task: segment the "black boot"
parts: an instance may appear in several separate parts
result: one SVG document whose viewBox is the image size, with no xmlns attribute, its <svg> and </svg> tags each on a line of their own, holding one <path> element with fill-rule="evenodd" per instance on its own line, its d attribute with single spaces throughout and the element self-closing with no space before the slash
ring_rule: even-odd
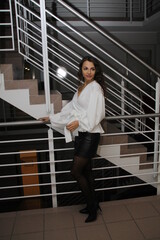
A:
<svg viewBox="0 0 160 240">
<path fill-rule="evenodd" d="M 85 221 L 86 223 L 94 221 L 97 219 L 97 208 L 94 204 L 94 206 L 92 206 L 88 208 L 89 214 Z"/>
<path fill-rule="evenodd" d="M 81 213 L 84 214 L 89 214 L 89 211 L 87 205 L 86 207 L 78 211 Z"/>
<path fill-rule="evenodd" d="M 89 214 L 89 211 L 87 205 L 86 207 L 78 211 L 81 213 L 84 214 Z M 99 207 L 99 203 L 97 203 L 96 206 L 97 212 L 98 210 L 102 211 L 100 205 Z"/>
</svg>

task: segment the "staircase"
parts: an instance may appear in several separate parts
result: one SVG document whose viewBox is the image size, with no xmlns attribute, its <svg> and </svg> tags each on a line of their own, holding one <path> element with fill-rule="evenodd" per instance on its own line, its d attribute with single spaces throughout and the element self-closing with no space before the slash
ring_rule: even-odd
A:
<svg viewBox="0 0 160 240">
<path fill-rule="evenodd" d="M 45 107 L 45 98 L 44 94 L 38 94 L 38 85 L 37 80 L 32 79 L 18 80 L 13 80 L 13 70 L 11 64 L 0 64 L 1 76 L 1 80 L 0 95 L 2 99 L 13 105 L 34 118 L 37 119 L 42 116 L 46 116 L 47 115 Z M 98 155 L 106 159 L 115 165 L 117 165 L 127 171 L 133 175 L 137 175 L 140 173 L 146 172 L 146 167 L 148 173 L 153 171 L 153 165 L 143 165 L 141 168 L 141 163 L 148 163 L 147 158 L 147 148 L 141 145 L 128 145 L 129 142 L 135 142 L 133 138 L 129 137 L 127 134 L 122 136 L 121 135 L 111 136 L 105 135 L 101 137 L 100 145 L 98 151 Z M 57 91 L 51 94 L 51 99 L 52 107 L 55 113 L 60 111 L 62 106 L 62 98 L 61 94 Z M 107 134 L 112 132 L 117 133 L 121 131 L 112 124 L 107 123 L 107 128 L 105 123 L 103 124 Z M 152 175 L 142 176 L 138 177 L 146 182 L 151 182 L 154 180 Z M 135 165 L 132 169 L 130 166 L 122 167 L 129 164 L 127 163 Z M 129 155 L 134 154 L 134 157 Z"/>
<path fill-rule="evenodd" d="M 18 51 L 24 57 L 27 62 L 35 67 L 42 72 L 47 71 L 49 77 L 59 84 L 57 90 L 51 91 L 50 97 L 51 105 L 51 113 L 60 111 L 62 107 L 62 93 L 73 93 L 77 87 L 78 81 L 76 76 L 79 62 L 84 55 L 89 55 L 96 56 L 101 63 L 104 70 L 104 76 L 107 87 L 106 112 L 106 116 L 116 116 L 127 115 L 128 119 L 123 122 L 119 119 L 113 123 L 104 123 L 105 134 L 101 138 L 98 154 L 100 158 L 105 159 L 106 164 L 108 161 L 115 166 L 122 169 L 141 180 L 147 184 L 156 187 L 154 173 L 158 170 L 153 168 L 153 156 L 154 152 L 149 153 L 145 143 L 136 141 L 135 137 L 138 133 L 144 139 L 153 144 L 155 138 L 149 136 L 147 131 L 154 133 L 154 128 L 157 123 L 157 134 L 159 130 L 159 122 L 153 118 L 149 118 L 151 125 L 146 124 L 141 118 L 131 121 L 128 116 L 136 114 L 144 114 L 144 108 L 148 108 L 148 113 L 159 113 L 159 97 L 156 85 L 159 82 L 160 74 L 155 70 L 137 57 L 108 34 L 87 18 L 76 11 L 76 19 L 78 18 L 82 25 L 86 24 L 87 31 L 91 28 L 99 37 L 92 39 L 72 26 L 76 23 L 75 21 L 72 25 L 47 8 L 43 10 L 46 15 L 45 24 L 41 20 L 42 11 L 40 4 L 35 1 L 31 1 L 32 4 L 24 3 L 24 7 L 21 1 L 15 0 L 17 22 L 17 26 L 19 30 L 17 34 L 18 42 Z M 46 108 L 45 96 L 47 92 L 45 88 L 45 95 L 38 90 L 38 81 L 35 79 L 13 80 L 13 70 L 11 64 L 0 64 L 0 97 L 17 108 L 36 119 L 40 117 L 48 115 Z M 58 77 L 56 73 L 57 68 L 62 65 L 67 68 L 67 76 L 64 80 Z M 71 15 L 76 10 L 61 0 L 56 0 L 66 11 L 71 10 Z M 102 37 L 107 43 L 111 40 L 111 51 L 100 45 Z M 117 58 L 111 54 L 120 44 L 120 49 L 116 52 L 120 53 Z M 131 57 L 133 61 L 129 69 L 126 59 L 130 59 Z M 44 53 L 48 63 L 48 68 L 45 68 L 44 61 Z M 48 84 L 48 80 L 44 77 L 43 82 Z M 44 34 L 44 26 L 47 30 L 45 36 L 41 36 Z M 154 106 L 149 105 L 150 100 Z M 123 61 L 118 60 L 123 56 Z M 61 175 L 57 174 L 60 179 L 61 182 Z M 158 152 L 159 150 L 155 148 L 154 150 Z M 42 42 L 46 44 L 45 48 Z M 115 42 L 115 48 L 112 46 Z"/>
<path fill-rule="evenodd" d="M 144 145 L 137 143 L 134 138 L 126 134 L 122 135 L 118 128 L 116 128 L 113 124 L 107 123 L 107 125 L 105 133 L 101 138 L 100 143 L 97 154 L 102 157 L 106 159 L 113 164 L 123 169 L 134 176 L 136 176 L 140 179 L 145 182 L 154 182 L 154 178 L 152 173 L 153 171 L 153 155 L 148 157 L 147 152 L 147 147 Z M 112 135 L 112 133 L 116 133 L 116 135 Z M 147 175 L 143 175 L 143 173 L 147 173 Z M 154 183 L 153 186 L 155 186 Z"/>
<path fill-rule="evenodd" d="M 44 93 L 43 91 L 40 95 L 38 89 L 38 82 L 36 79 L 14 80 L 13 79 L 13 72 L 12 65 L 10 64 L 1 64 L 0 67 L 1 76 L 0 95 L 1 98 L 14 106 L 24 112 L 36 119 L 37 119 L 43 116 L 47 116 L 49 114 L 46 112 L 45 97 Z M 60 111 L 62 107 L 62 98 L 61 94 L 57 91 L 52 91 L 54 92 L 51 92 L 50 98 L 52 106 L 52 112 L 56 112 L 55 113 Z"/>
</svg>

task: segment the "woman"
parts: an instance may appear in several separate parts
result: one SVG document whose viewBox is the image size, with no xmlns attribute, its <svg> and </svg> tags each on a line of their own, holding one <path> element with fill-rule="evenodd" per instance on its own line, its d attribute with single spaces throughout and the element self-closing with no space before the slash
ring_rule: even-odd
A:
<svg viewBox="0 0 160 240">
<path fill-rule="evenodd" d="M 73 137 L 75 141 L 75 146 L 73 166 L 72 165 L 71 173 L 78 183 L 85 197 L 87 205 L 84 209 L 80 210 L 80 213 L 88 214 L 88 216 L 84 222 L 89 222 L 93 221 L 97 219 L 97 212 L 100 208 L 95 196 L 91 167 L 91 160 L 96 153 L 98 146 L 100 138 L 100 133 L 104 132 L 101 126 L 101 122 L 105 116 L 105 97 L 104 99 L 105 90 L 103 76 L 100 66 L 97 60 L 90 56 L 88 56 L 83 58 L 79 66 L 78 77 L 81 83 L 71 102 L 70 102 L 64 107 L 60 113 L 53 115 L 49 117 L 41 118 L 42 121 L 46 122 L 50 120 L 52 127 L 65 134 L 66 142 L 72 141 Z"/>
</svg>

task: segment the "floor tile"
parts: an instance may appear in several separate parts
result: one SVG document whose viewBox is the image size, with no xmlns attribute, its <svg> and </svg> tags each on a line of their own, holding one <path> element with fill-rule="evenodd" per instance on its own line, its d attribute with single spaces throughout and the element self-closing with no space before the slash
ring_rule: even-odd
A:
<svg viewBox="0 0 160 240">
<path fill-rule="evenodd" d="M 113 206 L 103 207 L 102 212 L 103 217 L 105 222 L 114 222 L 124 220 L 122 221 L 127 220 L 133 219 L 132 218 L 127 209 L 124 205 L 115 205 Z"/>
<path fill-rule="evenodd" d="M 160 217 L 151 217 L 153 218 L 149 218 L 139 219 L 135 220 L 139 228 L 140 228 L 144 235 L 146 239 L 160 239 Z"/>
<path fill-rule="evenodd" d="M 140 198 L 113 201 L 101 202 L 102 214 L 99 210 L 98 216 L 96 221 L 89 223 L 85 223 L 87 215 L 79 213 L 79 209 L 83 208 L 83 205 L 75 206 L 40 209 L 20 211 L 18 212 L 0 213 L 0 240 L 65 240 L 131 240 L 160 240 L 160 195 Z"/>
<path fill-rule="evenodd" d="M 51 212 L 53 213 L 46 213 L 45 216 L 45 230 L 52 230 L 59 229 L 72 228 L 74 227 L 72 214 L 67 212 L 59 212 L 61 213 L 55 212 L 56 213 Z"/>
<path fill-rule="evenodd" d="M 44 240 L 52 240 L 50 239 L 57 240 L 77 240 L 76 236 L 75 229 L 65 229 L 61 230 L 47 231 L 46 231 L 44 235 Z"/>
<path fill-rule="evenodd" d="M 28 233 L 30 234 L 26 233 L 27 234 L 13 235 L 11 239 L 12 240 L 43 240 L 43 232 L 40 232 L 36 233 Z"/>
<path fill-rule="evenodd" d="M 134 221 L 130 220 L 130 221 L 119 222 L 113 223 L 108 223 L 106 224 L 112 240 L 143 240 L 145 239 L 143 235 L 136 225 Z"/>
<path fill-rule="evenodd" d="M 128 204 L 127 207 L 129 211 L 133 217 L 133 218 L 137 219 L 135 218 L 143 218 L 148 217 L 157 216 L 159 215 L 157 211 L 155 209 L 150 202 L 137 202 L 139 203 Z"/>
<path fill-rule="evenodd" d="M 160 215 L 160 199 L 159 199 L 152 201 L 152 204 L 159 213 Z"/>
<path fill-rule="evenodd" d="M 44 211 L 44 209 L 33 209 L 35 210 L 31 210 L 19 211 L 17 212 L 17 216 L 25 216 L 29 215 L 29 216 L 41 214 L 43 215 Z"/>
<path fill-rule="evenodd" d="M 16 214 L 14 213 L 4 213 L 0 214 L 0 236 L 4 236 L 8 235 L 10 236 L 13 230 L 15 220 Z"/>
<path fill-rule="evenodd" d="M 17 234 L 28 233 L 35 232 L 39 232 L 43 231 L 43 214 L 34 214 L 28 215 L 28 214 L 26 215 L 20 215 L 16 217 L 16 223 L 15 221 L 14 232 L 12 233 Z"/>
<path fill-rule="evenodd" d="M 10 235 L 5 235 L 7 236 L 0 236 L 0 240 L 10 240 L 11 239 Z"/>
<path fill-rule="evenodd" d="M 88 226 L 90 225 L 83 227 L 78 227 L 77 230 L 77 234 L 78 240 L 111 240 L 111 239 L 107 230 L 104 225 L 98 225 L 90 226 L 92 225 Z"/>
</svg>

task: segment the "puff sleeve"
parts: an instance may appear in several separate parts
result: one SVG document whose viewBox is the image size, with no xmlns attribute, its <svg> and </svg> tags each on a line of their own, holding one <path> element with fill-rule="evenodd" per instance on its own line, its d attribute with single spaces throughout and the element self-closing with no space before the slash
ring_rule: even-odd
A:
<svg viewBox="0 0 160 240">
<path fill-rule="evenodd" d="M 100 123 L 104 118 L 105 116 L 105 99 L 101 88 L 98 84 L 98 86 L 94 86 L 94 87 L 91 91 L 88 105 L 86 110 L 86 114 L 83 114 L 79 119 L 79 124 L 82 129 L 89 132 L 96 132 L 96 128 L 98 125 L 100 129 L 101 128 L 101 132 L 104 132 L 101 127 Z"/>
<path fill-rule="evenodd" d="M 66 142 L 68 142 L 72 141 L 72 139 L 71 132 L 66 129 L 66 126 L 70 120 L 69 118 L 70 118 L 69 112 L 70 113 L 72 111 L 73 107 L 73 101 L 70 102 L 63 107 L 60 113 L 54 114 L 49 116 L 52 128 L 53 128 L 62 134 L 66 135 L 65 136 Z"/>
</svg>

